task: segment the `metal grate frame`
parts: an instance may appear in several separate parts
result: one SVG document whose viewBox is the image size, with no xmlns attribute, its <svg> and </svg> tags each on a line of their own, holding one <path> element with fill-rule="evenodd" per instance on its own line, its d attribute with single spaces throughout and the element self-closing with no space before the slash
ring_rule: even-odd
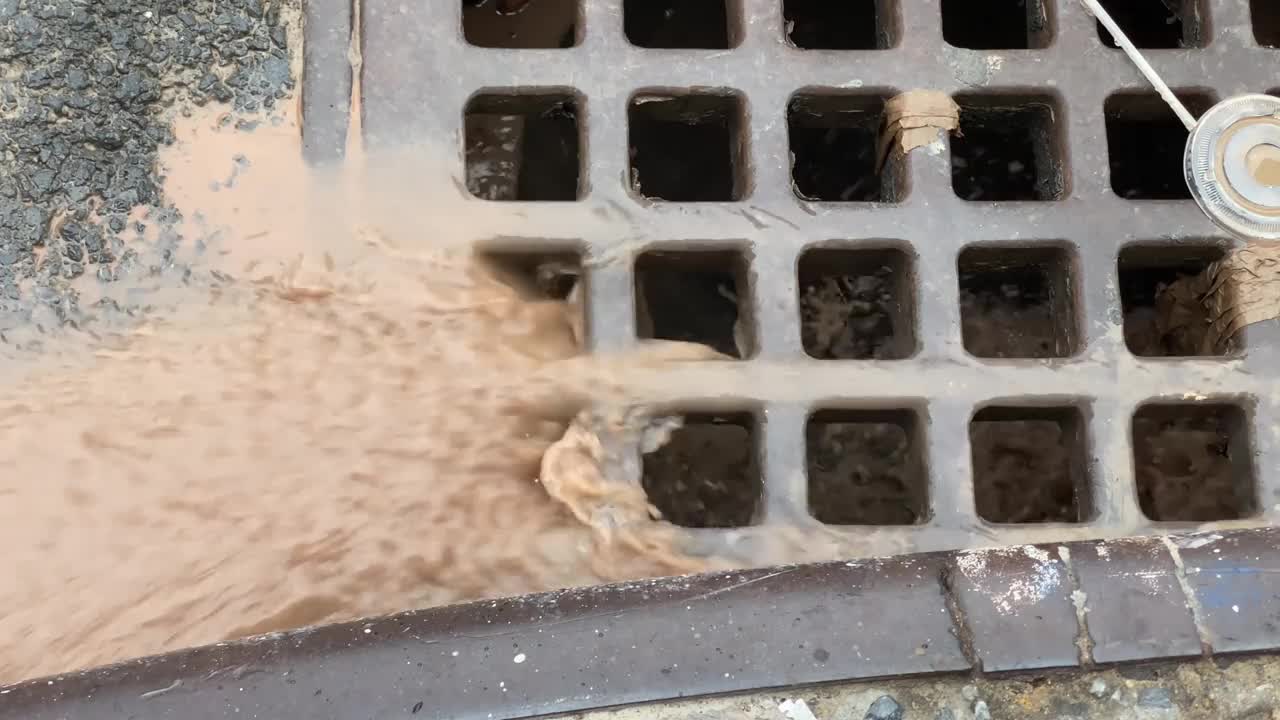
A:
<svg viewBox="0 0 1280 720">
<path fill-rule="evenodd" d="M 581 248 L 588 271 L 587 328 L 593 349 L 622 350 L 638 341 L 635 260 L 645 252 L 735 251 L 745 260 L 745 281 L 734 290 L 750 343 L 742 360 L 683 366 L 652 402 L 693 412 L 732 410 L 751 415 L 764 496 L 747 536 L 809 515 L 805 432 L 811 415 L 840 410 L 909 413 L 928 480 L 926 521 L 912 526 L 839 526 L 851 547 L 864 538 L 897 539 L 905 549 L 932 550 L 996 543 L 1048 542 L 1162 532 L 1174 526 L 1149 520 L 1140 507 L 1131 436 L 1135 414 L 1149 405 L 1237 407 L 1241 421 L 1232 425 L 1232 459 L 1250 480 L 1254 514 L 1207 528 L 1280 522 L 1280 385 L 1280 338 L 1269 324 L 1248 329 L 1239 352 L 1223 357 L 1137 357 L 1126 346 L 1118 265 L 1121 252 L 1139 245 L 1154 254 L 1233 245 L 1190 200 L 1126 200 L 1113 189 L 1108 138 L 1109 99 L 1150 90 L 1122 53 L 1104 46 L 1093 20 L 1077 2 L 1046 0 L 1032 49 L 966 50 L 944 42 L 941 0 L 880 1 L 885 49 L 810 51 L 789 44 L 782 0 L 728 1 L 729 49 L 653 49 L 631 45 L 624 31 L 622 0 L 582 0 L 574 47 L 538 49 L 479 48 L 464 40 L 460 2 L 366 3 L 351 12 L 336 0 L 318 0 L 309 5 L 304 106 L 307 151 L 317 163 L 340 158 L 351 78 L 344 20 L 359 16 L 363 53 L 360 100 L 365 141 L 373 148 L 410 136 L 457 139 L 456 177 L 463 177 L 464 110 L 476 95 L 561 94 L 576 98 L 581 154 L 579 200 L 568 202 L 511 202 L 527 219 L 528 237 L 503 241 L 521 252 Z M 1046 106 L 1049 126 L 1036 148 L 1042 200 L 969 201 L 953 187 L 953 139 L 940 154 L 917 149 L 902 164 L 898 190 L 873 202 L 806 201 L 793 188 L 788 109 L 798 96 L 867 103 L 916 87 L 940 90 L 959 98 L 963 108 Z M 981 519 L 975 499 L 970 424 L 984 407 L 1069 412 L 1080 418 L 1078 461 L 1087 507 L 1079 523 L 994 524 Z M 911 352 L 899 359 L 817 359 L 805 351 L 800 324 L 799 258 L 812 249 L 896 251 L 904 256 Z M 1070 336 L 1046 356 L 1015 360 L 977 357 L 966 349 L 959 292 L 961 253 L 976 250 L 1061 258 Z M 667 202 L 634 192 L 629 115 L 638 96 L 681 97 L 693 94 L 732 99 L 733 201 Z M 1176 91 L 1221 98 L 1270 89 L 1280 51 L 1257 44 L 1248 0 L 1209 0 L 1198 20 L 1198 48 L 1147 50 L 1148 57 Z M 616 235 L 557 237 L 557 218 L 569 208 L 616 220 Z"/>
</svg>

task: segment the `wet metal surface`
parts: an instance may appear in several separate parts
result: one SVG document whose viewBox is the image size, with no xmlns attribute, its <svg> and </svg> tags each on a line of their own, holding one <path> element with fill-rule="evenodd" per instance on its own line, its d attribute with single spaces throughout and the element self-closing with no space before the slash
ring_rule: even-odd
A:
<svg viewBox="0 0 1280 720">
<path fill-rule="evenodd" d="M 1104 46 L 1093 18 L 1075 2 L 1038 4 L 1028 27 L 1028 49 L 969 50 L 944 42 L 942 0 L 880 2 L 883 49 L 821 50 L 798 48 L 780 0 L 744 0 L 727 4 L 733 43 L 722 49 L 639 48 L 626 39 L 623 0 L 591 0 L 576 13 L 551 8 L 573 26 L 575 42 L 527 47 L 480 47 L 465 40 L 460 3 L 366 4 L 360 7 L 362 132 L 371 149 L 393 145 L 405 136 L 451 139 L 459 148 L 452 174 L 464 177 L 464 110 L 477 94 L 571 93 L 577 100 L 582 192 L 575 202 L 517 202 L 528 221 L 525 236 L 501 240 L 524 251 L 572 245 L 585 248 L 589 342 L 598 350 L 627 348 L 645 334 L 636 299 L 636 260 L 647 251 L 733 250 L 745 258 L 749 280 L 733 291 L 742 337 L 751 339 L 743 360 L 682 368 L 653 402 L 697 413 L 711 396 L 756 413 L 761 421 L 755 444 L 764 485 L 758 513 L 739 533 L 749 537 L 809 515 L 808 484 L 795 471 L 805 465 L 804 425 L 813 413 L 832 408 L 909 411 L 920 421 L 927 508 L 917 525 L 838 527 L 849 553 L 869 538 L 923 551 L 996 543 L 1046 542 L 1155 533 L 1178 527 L 1147 518 L 1139 505 L 1131 429 L 1134 412 L 1150 401 L 1227 403 L 1246 416 L 1231 450 L 1255 500 L 1244 515 L 1201 527 L 1227 528 L 1271 523 L 1280 518 L 1279 446 L 1274 328 L 1250 327 L 1240 353 L 1219 357 L 1138 357 L 1126 347 L 1117 259 L 1123 249 L 1142 243 L 1156 253 L 1185 253 L 1187 247 L 1238 248 L 1239 243 L 1211 224 L 1191 199 L 1145 200 L 1120 196 L 1112 177 L 1159 158 L 1162 145 L 1130 157 L 1127 147 L 1109 147 L 1109 100 L 1126 107 L 1151 90 L 1122 52 Z M 805 200 L 795 182 L 788 109 L 796 97 L 827 98 L 834 107 L 873 108 L 887 96 L 913 88 L 937 89 L 958 98 L 976 133 L 1014 130 L 1009 168 L 948 137 L 889 166 L 903 177 L 889 203 L 851 189 L 845 202 Z M 1078 522 L 990 523 L 976 509 L 969 428 L 974 413 L 989 405 L 1042 407 L 1081 416 L 1072 462 L 1081 483 Z M 892 248 L 903 253 L 893 343 L 910 350 L 874 359 L 818 359 L 805 351 L 797 258 L 816 247 L 844 253 Z M 693 95 L 731 110 L 716 161 L 730 163 L 734 201 L 672 202 L 650 196 L 632 122 L 653 98 Z M 962 252 L 990 248 L 1041 267 L 1051 299 L 1047 349 L 989 355 L 966 349 L 960 298 Z M 1247 0 L 1219 0 L 1197 17 L 1192 46 L 1145 51 L 1176 92 L 1217 96 L 1266 91 L 1274 81 L 1277 53 L 1254 40 Z M 616 221 L 618 232 L 590 237 L 557 237 L 555 220 L 570 207 Z M 348 120 L 340 104 L 321 102 L 317 93 L 307 101 L 306 126 L 310 138 L 335 137 Z M 347 58 L 336 47 L 308 51 L 308 74 L 341 79 Z M 1026 179 L 1013 200 L 989 183 Z M 1140 112 L 1128 137 L 1153 139 Z M 335 157 L 339 149 L 311 146 L 315 157 Z M 532 2 L 519 17 L 529 22 L 540 5 Z"/>
<path fill-rule="evenodd" d="M 1112 542 L 1071 556 L 1072 567 L 1084 596 L 1082 600 L 1089 609 L 1087 616 L 1094 660 L 1099 663 L 1125 662 L 1153 656 L 1170 657 L 1199 655 L 1202 648 L 1194 617 L 1183 596 L 1178 580 L 1177 568 L 1165 547 L 1148 542 Z M 1093 607 L 1088 600 L 1104 595 L 1108 601 Z M 1143 567 L 1142 572 L 1133 572 L 1133 567 Z"/>
<path fill-rule="evenodd" d="M 1194 655 L 1279 649 L 1280 557 L 1262 551 L 1280 542 L 1280 529 L 927 555 L 644 581 L 418 611 L 355 623 L 260 637 L 0 689 L 0 718 L 127 717 L 390 717 L 425 710 L 429 717 L 514 718 L 639 702 L 862 678 L 1092 666 L 1112 659 L 1153 660 L 1191 652 L 1180 605 L 1201 614 L 1197 631 L 1207 642 Z M 1146 613 L 1153 634 L 1167 628 L 1180 640 L 1156 645 L 1118 625 L 1121 615 L 1133 620 L 1133 594 L 1152 592 L 1152 577 L 1175 604 Z M 1109 565 L 1104 583 L 1095 584 L 1096 573 L 1070 573 L 1068 566 L 1087 556 Z"/>
</svg>

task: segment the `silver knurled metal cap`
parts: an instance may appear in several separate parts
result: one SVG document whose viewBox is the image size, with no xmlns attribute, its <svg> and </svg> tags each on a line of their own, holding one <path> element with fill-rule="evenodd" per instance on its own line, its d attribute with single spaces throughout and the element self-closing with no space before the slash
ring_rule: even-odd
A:
<svg viewBox="0 0 1280 720">
<path fill-rule="evenodd" d="M 1186 180 L 1192 195 L 1205 213 L 1221 227 L 1245 239 L 1280 240 L 1280 98 L 1257 94 L 1234 97 L 1218 103 L 1201 117 L 1188 139 L 1184 162 Z"/>
</svg>

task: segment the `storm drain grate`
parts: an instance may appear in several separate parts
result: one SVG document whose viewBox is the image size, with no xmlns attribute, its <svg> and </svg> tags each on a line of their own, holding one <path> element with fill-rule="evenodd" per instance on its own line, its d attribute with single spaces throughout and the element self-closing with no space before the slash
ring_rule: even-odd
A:
<svg viewBox="0 0 1280 720">
<path fill-rule="evenodd" d="M 856 552 L 864 538 L 893 539 L 905 550 L 1150 533 L 1184 522 L 1253 524 L 1280 520 L 1280 459 L 1275 330 L 1254 325 L 1225 353 L 1206 352 L 1197 341 L 1206 320 L 1195 302 L 1178 304 L 1200 271 L 1238 243 L 1220 233 L 1188 198 L 1179 173 L 1185 132 L 1077 2 L 1002 0 L 977 11 L 961 0 L 689 0 L 456 0 L 405 4 L 363 3 L 362 127 L 371 146 L 419 135 L 458 144 L 457 167 L 426 168 L 466 179 L 474 202 L 517 206 L 525 231 L 494 245 L 536 272 L 537 261 L 577 247 L 586 266 L 587 334 L 593 349 L 621 349 L 647 337 L 692 340 L 715 346 L 731 360 L 683 364 L 652 390 L 654 403 L 681 412 L 687 422 L 672 444 L 644 460 L 646 490 L 672 520 L 709 539 L 731 527 L 740 538 L 807 517 L 827 525 L 846 543 L 830 553 Z M 1280 19 L 1269 2 L 1108 0 L 1105 4 L 1194 110 L 1218 98 L 1270 88 L 1279 57 Z M 960 131 L 940 144 L 881 161 L 877 147 L 886 99 L 917 87 L 947 92 L 960 106 Z M 316 95 L 306 106 L 306 130 L 314 156 L 333 155 L 321 139 L 341 136 L 346 112 Z M 345 45 L 318 34 L 308 46 L 308 73 L 349 78 Z M 565 231 L 567 217 L 603 220 L 592 232 Z"/>
</svg>

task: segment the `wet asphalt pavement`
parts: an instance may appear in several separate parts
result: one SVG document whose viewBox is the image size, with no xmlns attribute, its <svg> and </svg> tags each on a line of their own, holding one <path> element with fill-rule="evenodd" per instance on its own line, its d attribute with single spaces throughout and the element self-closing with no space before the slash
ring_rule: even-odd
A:
<svg viewBox="0 0 1280 720">
<path fill-rule="evenodd" d="M 147 228 L 129 216 L 138 207 L 156 208 L 146 221 L 160 225 L 148 233 L 171 246 L 179 240 L 171 228 L 178 215 L 165 204 L 155 162 L 160 148 L 173 140 L 169 120 L 184 107 L 221 101 L 246 114 L 269 109 L 292 91 L 286 18 L 282 3 L 257 0 L 167 0 L 158 3 L 129 0 L 0 0 L 0 338 L 15 328 L 36 324 L 47 331 L 61 324 L 82 325 L 96 315 L 117 311 L 135 313 L 138 308 L 86 307 L 71 282 L 87 274 L 107 283 L 129 273 L 190 273 L 165 252 L 145 258 L 126 241 Z"/>
</svg>

